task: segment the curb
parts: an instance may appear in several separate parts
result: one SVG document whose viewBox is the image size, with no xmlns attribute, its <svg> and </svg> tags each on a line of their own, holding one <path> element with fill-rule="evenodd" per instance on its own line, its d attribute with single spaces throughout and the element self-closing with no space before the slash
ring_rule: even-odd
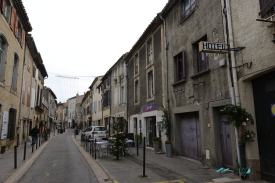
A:
<svg viewBox="0 0 275 183">
<path fill-rule="evenodd" d="M 29 169 L 39 156 L 51 140 L 53 137 L 51 138 L 47 141 L 42 144 L 38 150 L 34 152 L 34 154 L 23 163 L 23 165 L 18 168 L 5 182 L 4 180 L 4 183 L 17 182 L 18 182 Z"/>
<path fill-rule="evenodd" d="M 101 166 L 85 151 L 80 144 L 80 142 L 75 139 L 73 134 L 73 136 L 71 136 L 71 138 L 87 162 L 94 173 L 98 181 L 98 183 L 114 183 Z"/>
</svg>

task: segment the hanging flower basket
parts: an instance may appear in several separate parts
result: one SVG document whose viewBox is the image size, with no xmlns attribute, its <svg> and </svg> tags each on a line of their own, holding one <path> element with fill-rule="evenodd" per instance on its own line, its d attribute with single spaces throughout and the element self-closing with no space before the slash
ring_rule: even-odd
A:
<svg viewBox="0 0 275 183">
<path fill-rule="evenodd" d="M 228 119 L 227 124 L 232 124 L 239 129 L 239 139 L 237 139 L 243 143 L 252 142 L 253 142 L 256 134 L 255 133 L 253 130 L 247 130 L 244 128 L 249 122 L 253 125 L 254 125 L 254 121 L 251 114 L 247 112 L 244 108 L 235 105 L 229 104 L 220 109 L 218 112 L 219 115 L 223 114 L 227 114 Z"/>
<path fill-rule="evenodd" d="M 225 106 L 218 111 L 218 114 L 227 114 L 228 118 L 228 124 L 232 124 L 236 127 L 244 126 L 249 122 L 253 125 L 254 125 L 254 121 L 251 114 L 249 113 L 243 108 L 242 107 L 230 104 Z"/>
</svg>

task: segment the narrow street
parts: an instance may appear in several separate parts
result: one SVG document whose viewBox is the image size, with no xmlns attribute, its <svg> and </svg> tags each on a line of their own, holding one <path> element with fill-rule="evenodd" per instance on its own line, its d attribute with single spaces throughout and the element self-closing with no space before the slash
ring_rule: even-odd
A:
<svg viewBox="0 0 275 183">
<path fill-rule="evenodd" d="M 21 183 L 29 183 L 33 182 L 37 183 L 62 182 L 86 182 L 84 183 L 93 182 L 98 182 L 93 172 L 87 162 L 79 151 L 74 143 L 71 138 L 73 131 L 72 129 L 67 129 L 65 133 L 55 136 L 50 142 L 35 162 L 23 177 L 18 181 Z"/>
</svg>

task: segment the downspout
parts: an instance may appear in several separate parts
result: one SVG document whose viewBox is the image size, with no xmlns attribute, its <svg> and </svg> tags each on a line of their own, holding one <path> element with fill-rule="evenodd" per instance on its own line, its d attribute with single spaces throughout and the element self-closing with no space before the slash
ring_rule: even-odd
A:
<svg viewBox="0 0 275 183">
<path fill-rule="evenodd" d="M 166 27 L 166 22 L 161 15 L 162 14 L 159 14 L 160 18 L 163 22 L 164 26 L 164 40 L 165 56 L 165 60 L 166 76 L 165 74 L 166 78 L 166 85 L 165 83 L 166 91 L 166 104 L 167 102 L 166 106 L 168 118 L 168 120 L 170 119 L 169 110 L 169 100 L 168 95 L 169 97 L 168 90 L 168 46 L 167 42 Z M 171 138 L 172 137 L 167 137 L 170 138 Z M 170 140 L 172 139 L 168 139 Z"/>
<path fill-rule="evenodd" d="M 20 96 L 19 111 L 19 120 L 21 126 L 21 124 L 20 119 L 21 118 L 22 102 L 22 98 L 23 84 L 24 72 L 25 68 L 24 70 L 26 60 L 25 56 L 26 58 L 26 48 L 27 44 L 25 40 L 24 50 L 23 63 L 22 77 L 21 82 L 21 89 Z M 21 137 L 23 136 L 19 133 L 19 139 L 17 139 L 17 142 L 20 138 Z M 20 130 L 21 131 L 23 130 L 22 126 L 21 127 Z M 22 124 L 23 126 L 24 125 L 23 122 L 22 120 Z M 23 131 L 22 133 L 24 133 Z"/>
<path fill-rule="evenodd" d="M 235 55 L 234 51 L 231 51 L 230 48 L 234 48 L 233 37 L 232 31 L 232 27 L 231 12 L 229 2 L 228 0 L 224 0 L 224 2 L 221 0 L 221 4 L 224 6 L 223 11 L 225 18 L 226 34 L 228 49 L 228 58 L 230 74 L 231 83 L 230 90 L 232 100 L 232 104 L 235 105 L 240 105 L 239 95 L 239 91 L 238 87 L 236 69 L 236 64 Z M 241 167 L 245 165 L 243 165 L 241 163 L 241 157 L 239 144 L 238 139 L 238 130 L 236 126 L 235 128 L 235 137 L 237 154 L 238 162 L 240 163 Z M 232 58 L 231 56 L 232 53 Z"/>
<path fill-rule="evenodd" d="M 128 122 L 127 127 L 127 134 L 129 131 L 129 125 L 130 123 L 128 117 L 129 119 L 128 110 L 128 64 L 125 59 L 126 55 L 125 53 L 123 57 L 124 62 L 126 65 L 126 88 L 125 86 L 126 90 L 126 114 L 127 124 Z"/>
</svg>

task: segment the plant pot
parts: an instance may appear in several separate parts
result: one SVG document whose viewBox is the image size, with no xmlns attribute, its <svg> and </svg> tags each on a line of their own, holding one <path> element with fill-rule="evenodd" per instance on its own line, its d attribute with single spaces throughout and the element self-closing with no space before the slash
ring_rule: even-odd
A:
<svg viewBox="0 0 275 183">
<path fill-rule="evenodd" d="M 159 141 L 153 141 L 154 152 L 156 153 L 159 152 Z"/>
<path fill-rule="evenodd" d="M 165 144 L 166 148 L 166 153 L 167 157 L 172 157 L 172 146 L 173 148 L 172 144 Z"/>
</svg>

